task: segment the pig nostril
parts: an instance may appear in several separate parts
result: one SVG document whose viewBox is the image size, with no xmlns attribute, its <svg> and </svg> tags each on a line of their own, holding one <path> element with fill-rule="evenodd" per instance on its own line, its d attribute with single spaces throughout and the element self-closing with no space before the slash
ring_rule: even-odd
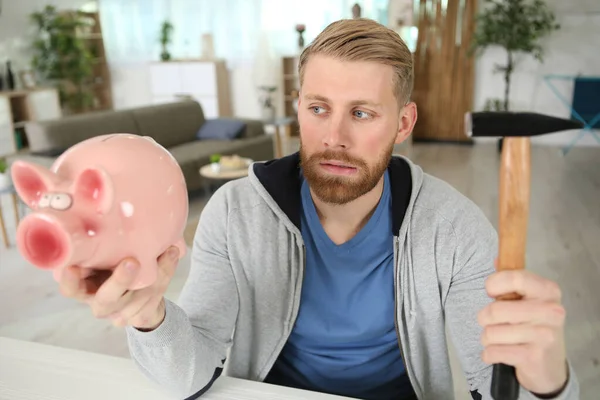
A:
<svg viewBox="0 0 600 400">
<path fill-rule="evenodd" d="M 29 260 L 33 264 L 41 268 L 53 268 L 64 259 L 66 250 L 65 244 L 61 234 L 55 226 L 45 221 L 38 221 L 26 231 L 24 237 L 24 243 Z"/>
</svg>

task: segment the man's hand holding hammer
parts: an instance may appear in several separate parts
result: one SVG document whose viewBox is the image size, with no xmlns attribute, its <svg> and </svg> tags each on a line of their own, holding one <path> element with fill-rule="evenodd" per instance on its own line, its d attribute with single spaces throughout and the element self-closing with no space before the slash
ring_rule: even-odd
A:
<svg viewBox="0 0 600 400">
<path fill-rule="evenodd" d="M 479 312 L 478 321 L 483 328 L 482 341 L 484 348 L 482 356 L 483 361 L 494 365 L 491 393 L 495 400 L 505 399 L 512 400 L 518 397 L 519 385 L 541 398 L 556 398 L 565 388 L 569 380 L 569 369 L 567 361 L 564 328 L 566 312 L 561 302 L 561 291 L 557 283 L 525 270 L 525 261 L 530 193 L 531 167 L 530 137 L 568 129 L 581 128 L 581 122 L 530 112 L 481 112 L 465 114 L 465 129 L 468 136 L 504 137 L 499 177 L 499 256 L 495 266 L 497 271 L 486 280 L 486 292 L 496 300 Z"/>
<path fill-rule="evenodd" d="M 565 310 L 561 303 L 561 290 L 556 282 L 543 278 L 526 270 L 506 270 L 494 273 L 486 282 L 486 289 L 489 296 L 495 298 L 515 292 L 523 297 L 519 300 L 501 300 L 492 302 L 478 314 L 478 320 L 484 329 L 481 340 L 485 348 L 482 354 L 483 361 L 490 364 L 500 363 L 515 366 L 518 382 L 526 389 L 538 395 L 557 395 L 567 382 L 568 378 L 564 333 Z"/>
</svg>

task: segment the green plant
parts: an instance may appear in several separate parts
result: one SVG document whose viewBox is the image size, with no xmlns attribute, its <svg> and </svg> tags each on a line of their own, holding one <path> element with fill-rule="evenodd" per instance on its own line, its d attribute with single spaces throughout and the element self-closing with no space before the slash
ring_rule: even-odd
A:
<svg viewBox="0 0 600 400">
<path fill-rule="evenodd" d="M 491 99 L 487 99 L 485 103 L 483 111 L 491 111 L 495 112 L 502 111 L 507 111 L 508 109 L 505 105 L 502 99 L 497 98 L 493 98 Z"/>
<path fill-rule="evenodd" d="M 210 157 L 210 163 L 218 163 L 220 161 L 221 157 L 221 155 L 219 154 L 212 154 Z"/>
<path fill-rule="evenodd" d="M 544 0 L 484 0 L 486 4 L 483 11 L 476 17 L 476 28 L 471 46 L 471 53 L 480 52 L 490 46 L 500 46 L 507 52 L 506 65 L 495 65 L 495 72 L 500 72 L 504 74 L 505 88 L 503 103 L 503 111 L 509 111 L 509 100 L 511 76 L 514 71 L 516 63 L 515 57 L 517 53 L 531 54 L 538 62 L 543 62 L 544 51 L 540 40 L 555 30 L 560 29 L 560 25 L 555 22 L 555 15 L 548 7 Z"/>
<path fill-rule="evenodd" d="M 171 56 L 169 52 L 167 47 L 171 42 L 172 38 L 171 36 L 174 29 L 173 25 L 168 21 L 164 21 L 161 26 L 159 41 L 162 47 L 161 58 L 162 61 L 167 61 L 171 59 Z"/>
<path fill-rule="evenodd" d="M 41 12 L 32 13 L 30 17 L 37 29 L 37 37 L 33 44 L 34 55 L 32 61 L 32 66 L 37 73 L 41 80 L 58 87 L 62 104 L 74 112 L 83 111 L 92 106 L 94 100 L 93 89 L 91 80 L 93 76 L 93 56 L 87 47 L 87 42 L 76 34 L 79 29 L 87 25 L 84 19 L 80 18 L 78 13 L 59 13 L 54 6 L 47 5 Z"/>
<path fill-rule="evenodd" d="M 274 108 L 274 104 L 273 99 L 272 97 L 277 88 L 273 86 L 259 86 L 259 90 L 264 93 L 261 95 L 259 100 L 263 108 Z"/>
<path fill-rule="evenodd" d="M 6 161 L 2 158 L 0 158 L 0 174 L 4 174 L 8 169 L 8 166 Z"/>
</svg>

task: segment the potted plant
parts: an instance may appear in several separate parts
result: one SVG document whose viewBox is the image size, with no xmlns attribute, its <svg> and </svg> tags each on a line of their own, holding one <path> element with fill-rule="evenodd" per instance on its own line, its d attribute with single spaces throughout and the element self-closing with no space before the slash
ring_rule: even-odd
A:
<svg viewBox="0 0 600 400">
<path fill-rule="evenodd" d="M 260 97 L 260 101 L 262 109 L 262 116 L 263 120 L 267 121 L 274 120 L 276 112 L 274 104 L 272 97 L 277 88 L 274 86 L 260 86 L 259 89 L 262 93 Z"/>
<path fill-rule="evenodd" d="M 306 25 L 304 24 L 297 24 L 295 27 L 295 29 L 298 34 L 298 47 L 302 49 L 303 47 L 304 49 L 305 43 L 304 37 L 303 35 L 306 29 Z"/>
<path fill-rule="evenodd" d="M 8 165 L 4 158 L 0 158 L 0 189 L 3 189 L 7 187 L 11 186 L 11 182 Z"/>
<path fill-rule="evenodd" d="M 544 53 L 542 45 L 542 39 L 554 31 L 560 29 L 560 25 L 556 21 L 555 15 L 543 0 L 485 0 L 483 11 L 476 18 L 476 25 L 471 48 L 471 54 L 476 53 L 481 54 L 486 48 L 495 46 L 503 48 L 506 53 L 506 63 L 502 65 L 495 64 L 494 73 L 503 73 L 504 83 L 504 94 L 503 99 L 488 99 L 485 106 L 485 110 L 500 111 L 509 111 L 511 77 L 516 67 L 518 54 L 529 54 L 539 61 L 543 62 Z"/>
<path fill-rule="evenodd" d="M 32 67 L 42 82 L 58 87 L 61 103 L 66 110 L 75 113 L 86 111 L 93 108 L 95 99 L 93 83 L 94 65 L 94 56 L 90 49 L 89 44 L 78 32 L 84 31 L 89 24 L 87 20 L 77 12 L 58 12 L 55 7 L 49 5 L 39 12 L 31 13 L 30 18 L 38 32 L 33 43 L 33 52 Z"/>
<path fill-rule="evenodd" d="M 217 154 L 219 153 L 215 154 L 212 154 L 209 159 L 210 161 L 211 168 L 213 172 L 219 172 L 220 170 L 220 164 L 221 154 Z"/>
<path fill-rule="evenodd" d="M 162 47 L 162 51 L 160 56 L 162 61 L 168 61 L 171 59 L 171 55 L 168 50 L 167 46 L 171 43 L 172 39 L 171 35 L 174 29 L 173 25 L 168 21 L 164 21 L 161 26 L 159 41 Z"/>
</svg>

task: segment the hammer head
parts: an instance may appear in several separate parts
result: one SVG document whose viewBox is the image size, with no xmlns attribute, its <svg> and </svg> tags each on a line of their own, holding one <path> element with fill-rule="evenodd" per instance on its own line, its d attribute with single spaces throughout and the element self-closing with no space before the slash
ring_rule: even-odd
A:
<svg viewBox="0 0 600 400">
<path fill-rule="evenodd" d="M 467 136 L 472 137 L 528 137 L 541 135 L 565 130 L 576 129 L 581 129 L 585 126 L 582 122 L 531 112 L 476 112 L 465 114 L 465 128 Z"/>
</svg>

